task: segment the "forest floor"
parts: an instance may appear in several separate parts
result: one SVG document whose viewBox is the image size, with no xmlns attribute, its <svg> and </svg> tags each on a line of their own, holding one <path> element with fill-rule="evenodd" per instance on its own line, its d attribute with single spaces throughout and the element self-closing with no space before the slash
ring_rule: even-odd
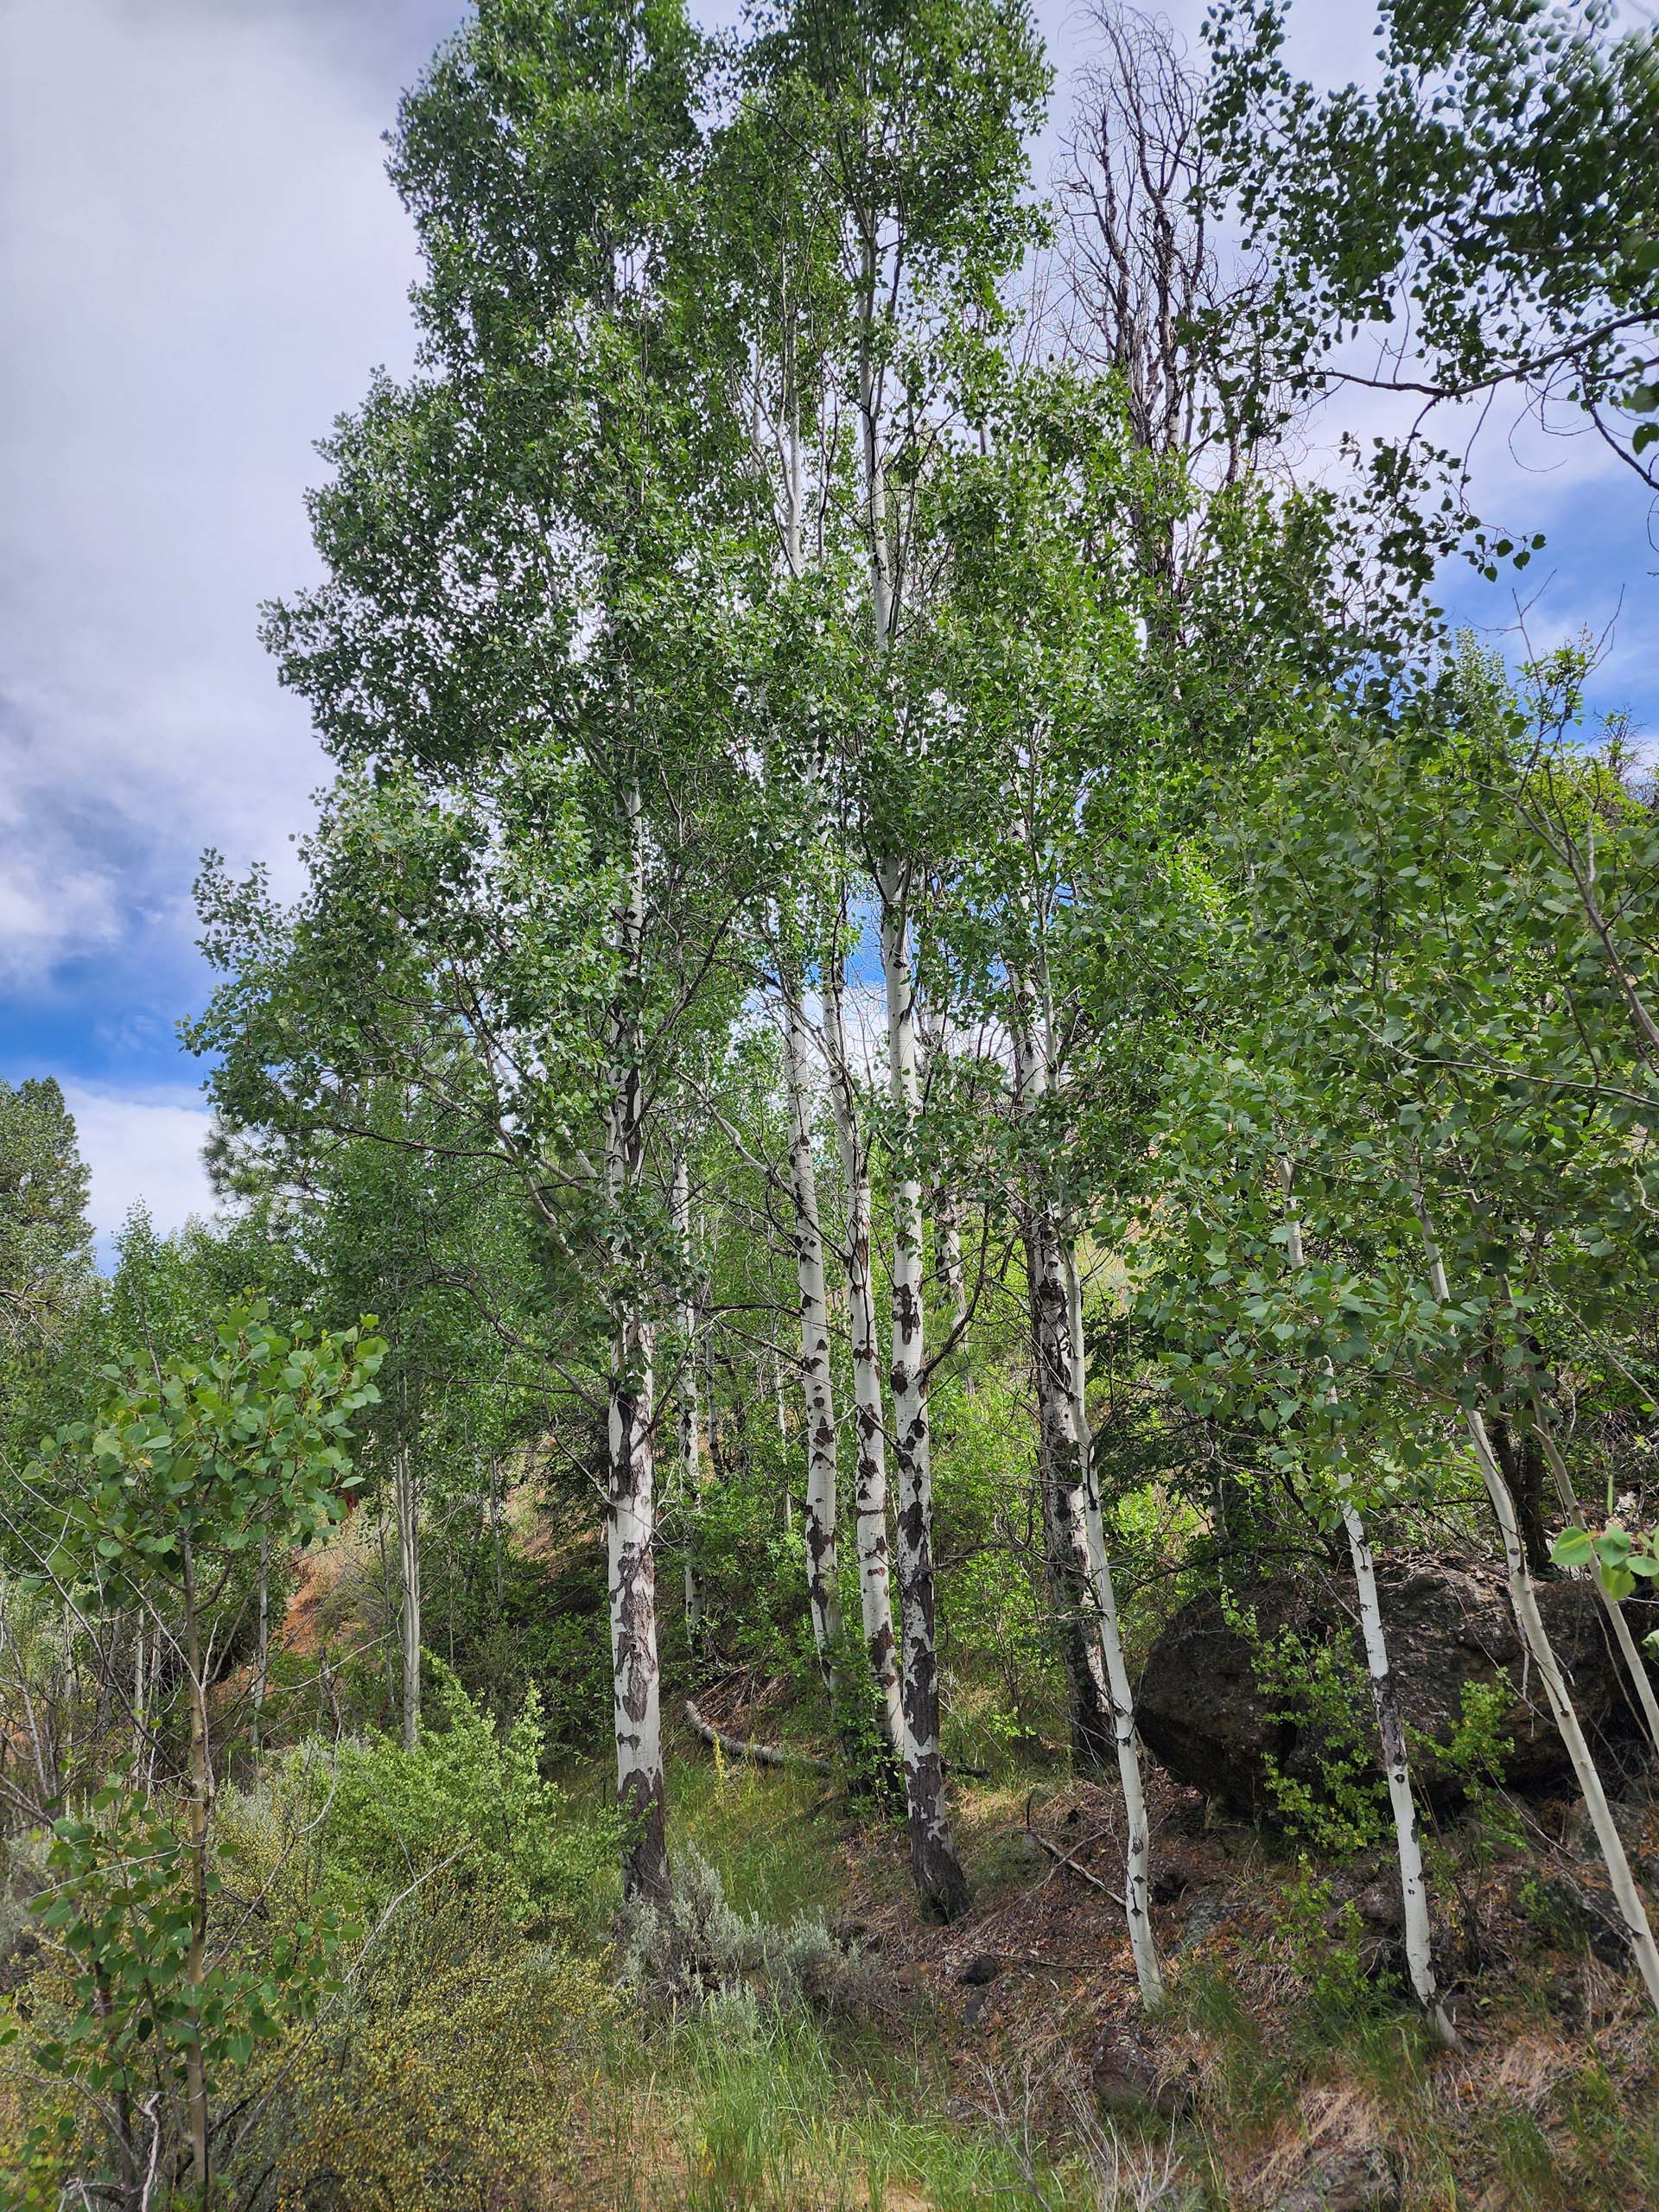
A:
<svg viewBox="0 0 1659 2212">
<path fill-rule="evenodd" d="M 902 1826 L 849 1804 L 820 1772 L 765 1770 L 715 1758 L 686 1732 L 671 1779 L 675 1837 L 713 1864 L 734 1906 L 775 1923 L 819 1912 L 866 1969 L 857 2004 L 785 2018 L 670 2013 L 635 2025 L 595 2075 L 579 2113 L 571 2202 L 638 2212 L 837 2208 L 943 2212 L 982 2204 L 1259 2212 L 1508 2212 L 1509 2207 L 1622 2212 L 1659 2203 L 1658 2038 L 1603 1915 L 1573 1806 L 1537 1802 L 1433 1839 L 1430 1860 L 1449 1915 L 1459 2051 L 1434 2049 L 1399 1993 L 1387 1861 L 1375 1856 L 1322 1867 L 1263 1830 L 1217 1820 L 1201 1799 L 1160 1779 L 1155 1797 L 1158 1935 L 1169 1967 L 1170 2004 L 1155 2024 L 1141 2015 L 1119 1905 L 1123 1833 L 1113 1788 L 1052 1775 L 957 1788 L 957 1832 L 976 1892 L 970 1914 L 949 1929 L 921 1923 L 910 1902 Z M 1659 1869 L 1659 1807 L 1626 1803 L 1620 1816 L 1649 1881 Z M 720 1724 L 764 1736 L 769 1715 L 726 1707 Z"/>
</svg>

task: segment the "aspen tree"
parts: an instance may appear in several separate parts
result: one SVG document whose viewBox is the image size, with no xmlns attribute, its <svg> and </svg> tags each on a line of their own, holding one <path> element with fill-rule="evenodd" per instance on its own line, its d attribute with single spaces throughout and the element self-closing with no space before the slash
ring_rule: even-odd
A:
<svg viewBox="0 0 1659 2212">
<path fill-rule="evenodd" d="M 1582 1795 L 1634 1961 L 1652 2005 L 1659 2012 L 1659 1949 L 1583 1727 L 1541 1612 L 1512 1499 L 1502 1475 L 1484 1415 L 1476 1405 L 1464 1409 L 1464 1425 L 1500 1535 L 1511 1602 L 1518 1630 L 1539 1675 Z M 1446 1309 L 1452 1300 L 1420 1168 L 1413 1179 L 1413 1193 L 1432 1293 L 1438 1306 Z"/>
<path fill-rule="evenodd" d="M 702 1481 L 699 1412 L 699 1347 L 696 1295 L 691 1284 L 696 1245 L 693 1238 L 689 1167 L 683 1151 L 676 1157 L 671 1204 L 683 1288 L 679 1302 L 681 1365 L 677 1390 L 678 1415 L 677 1432 L 680 1517 L 685 1529 L 683 1579 L 684 1611 L 688 1638 L 695 1649 L 702 1637 L 705 1621 L 697 1559 L 697 1522 Z"/>
<path fill-rule="evenodd" d="M 843 1255 L 855 1402 L 855 1533 L 860 1587 L 861 1633 L 876 1690 L 886 1739 L 896 1758 L 904 1757 L 904 1726 L 892 1606 L 884 1403 L 872 1278 L 872 1196 L 867 1136 L 862 1128 L 847 1049 L 841 955 L 835 951 L 826 982 L 824 1020 L 831 1103 L 842 1173 L 846 1227 Z"/>
<path fill-rule="evenodd" d="M 805 1406 L 807 1474 L 804 1524 L 809 1607 L 820 1666 L 833 1691 L 842 1634 L 836 1542 L 838 1516 L 837 1446 L 831 1372 L 829 1310 L 810 1112 L 808 1034 L 798 978 L 791 972 L 784 980 L 784 1035 L 795 1255 L 799 1299 L 800 1362 Z"/>
<path fill-rule="evenodd" d="M 1441 2043 L 1455 2047 L 1458 2038 L 1440 2000 L 1433 1967 L 1431 1925 L 1406 1731 L 1389 1660 L 1371 1547 L 1355 1502 L 1345 1450 L 1338 1443 L 1336 1472 L 1338 1508 L 1354 1572 L 1363 1643 L 1390 1803 L 1401 1881 L 1407 1965 L 1414 1995 Z M 1286 1255 L 1292 1274 L 1300 1274 L 1306 1265 L 1302 1221 L 1294 1198 L 1294 1167 L 1283 1154 L 1277 1162 L 1287 1209 Z M 1334 1403 L 1337 1388 L 1326 1361 L 1327 1395 Z"/>
</svg>

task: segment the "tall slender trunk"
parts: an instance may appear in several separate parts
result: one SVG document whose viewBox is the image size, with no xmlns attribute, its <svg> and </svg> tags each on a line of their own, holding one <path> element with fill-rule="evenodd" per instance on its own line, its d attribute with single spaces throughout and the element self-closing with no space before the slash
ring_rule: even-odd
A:
<svg viewBox="0 0 1659 2212">
<path fill-rule="evenodd" d="M 912 1154 L 919 1103 L 912 994 L 902 870 L 891 860 L 880 868 L 881 956 L 886 988 L 890 1081 L 902 1153 L 893 1183 L 892 1386 L 897 1481 L 896 1523 L 902 1631 L 900 1681 L 912 1869 L 919 1896 L 931 1910 L 947 1921 L 966 1910 L 970 1893 L 950 1834 L 942 1760 L 932 1530 L 932 1489 L 925 1354 L 924 1262 L 921 1192 Z"/>
<path fill-rule="evenodd" d="M 963 1331 L 968 1317 L 968 1300 L 961 1242 L 962 1208 L 957 1195 L 947 1188 L 937 1191 L 933 1204 L 937 1275 L 947 1305 L 953 1332 Z M 960 1386 L 963 1397 L 974 1397 L 976 1389 L 974 1375 L 964 1361 L 961 1368 Z"/>
<path fill-rule="evenodd" d="M 654 1582 L 653 1346 L 652 1328 L 635 1312 L 619 1324 L 613 1345 L 609 1422 L 610 1459 L 607 1523 L 618 1805 L 625 1825 L 623 1862 L 624 1897 L 660 1905 L 670 1893 Z"/>
<path fill-rule="evenodd" d="M 726 1469 L 720 1408 L 716 1388 L 716 1370 L 712 1327 L 705 1325 L 702 1332 L 702 1395 L 705 1410 L 709 1470 L 712 1477 L 723 1478 Z"/>
<path fill-rule="evenodd" d="M 1039 1207 L 1033 1281 L 1033 1312 L 1047 1338 L 1036 1365 L 1052 1375 L 1041 1410 L 1046 1477 L 1057 1471 L 1063 1479 L 1052 1484 L 1056 1516 L 1065 1529 L 1067 1552 L 1076 1545 L 1068 1523 L 1078 1516 L 1098 1637 L 1098 1659 L 1105 1673 L 1106 1712 L 1116 1753 L 1126 1821 L 1125 1916 L 1141 2000 L 1150 2012 L 1162 2005 L 1165 1992 L 1151 1913 L 1151 1836 L 1135 1710 L 1109 1554 L 1087 1411 L 1087 1376 L 1081 1280 L 1071 1237 L 1061 1234 L 1050 1212 Z M 1054 1082 L 1056 1023 L 1041 923 L 1035 931 L 1039 1003 L 1034 1004 L 1025 980 L 1017 979 L 1012 1028 L 1019 1105 L 1031 1113 Z M 1074 1674 L 1079 1704 L 1092 1713 L 1099 1694 L 1093 1664 Z M 1075 1465 L 1077 1495 L 1073 1504 L 1066 1479 Z"/>
<path fill-rule="evenodd" d="M 1541 1616 L 1512 1498 L 1505 1483 L 1482 1414 L 1472 1407 L 1465 1413 L 1465 1427 L 1501 1535 L 1512 1607 L 1520 1635 L 1545 1687 L 1546 1695 L 1581 1790 L 1635 1961 L 1652 2005 L 1659 2011 L 1659 1956 L 1643 1901 L 1635 1884 L 1621 1837 L 1613 1821 L 1603 1784 Z M 1423 1248 L 1434 1299 L 1442 1306 L 1451 1302 L 1446 1271 L 1420 1180 L 1414 1192 Z"/>
<path fill-rule="evenodd" d="M 862 1636 L 878 1698 L 885 1738 L 896 1761 L 904 1760 L 904 1726 L 892 1610 L 887 1499 L 886 1435 L 872 1278 L 872 1196 L 866 1147 L 860 1129 L 846 1047 L 839 968 L 826 978 L 825 1031 L 834 1119 L 844 1183 L 846 1210 L 845 1272 L 855 1398 L 855 1522 Z"/>
<path fill-rule="evenodd" d="M 949 1831 L 939 1735 L 939 1692 L 935 1617 L 931 1476 L 925 1361 L 923 1226 L 920 1187 L 911 1152 L 919 1106 L 913 984 L 909 956 L 906 877 L 898 858 L 887 854 L 877 864 L 890 1083 L 906 1155 L 895 1179 L 891 1386 L 894 1416 L 897 1556 L 901 1618 L 900 1700 L 904 1723 L 904 1758 L 912 1876 L 925 1905 L 948 1921 L 966 1910 L 970 1894 Z M 895 632 L 896 609 L 874 332 L 877 271 L 875 231 L 867 231 L 859 292 L 858 398 L 874 649 L 879 672 L 887 661 Z"/>
<path fill-rule="evenodd" d="M 683 1534 L 683 1588 L 687 1637 L 695 1649 L 704 1630 L 704 1609 L 697 1560 L 698 1520 L 702 1486 L 699 1430 L 696 1307 L 690 1281 L 693 1248 L 688 1164 L 683 1154 L 677 1159 L 671 1195 L 671 1211 L 682 1281 L 679 1315 L 682 1342 L 682 1363 L 678 1391 L 677 1452 L 680 1482 L 680 1514 Z"/>
<path fill-rule="evenodd" d="M 148 1730 L 146 1659 L 146 1616 L 141 1603 L 137 1612 L 133 1658 L 132 1727 L 132 1753 L 135 1774 L 139 1777 L 141 1788 L 146 1786 L 143 1780 L 147 1767 Z"/>
<path fill-rule="evenodd" d="M 670 1894 L 655 1594 L 654 1332 L 644 1312 L 638 1262 L 626 1222 L 627 1199 L 638 1183 L 644 1160 L 644 1076 L 640 1027 L 645 861 L 642 798 L 636 785 L 627 798 L 629 868 L 615 929 L 622 973 L 621 995 L 611 1019 L 605 1160 L 606 1193 L 611 1216 L 611 1264 L 615 1306 L 610 1379 L 607 1529 L 618 1806 L 623 1821 L 622 1874 L 625 1898 L 663 1905 Z"/>
<path fill-rule="evenodd" d="M 498 1617 L 502 1611 L 504 1600 L 504 1570 L 502 1513 L 499 1455 L 492 1452 L 489 1460 L 488 1510 L 492 1532 L 494 1601 Z"/>
<path fill-rule="evenodd" d="M 419 1513 L 418 1496 L 408 1439 L 406 1434 L 399 1440 L 394 1462 L 394 1483 L 399 1559 L 402 1741 L 405 1751 L 414 1751 L 418 1742 L 421 1716 L 420 1672 L 422 1637 Z"/>
<path fill-rule="evenodd" d="M 1083 1446 L 1077 1421 L 1064 1257 L 1053 1222 L 1040 1209 L 1020 1209 L 1027 1255 L 1033 1362 L 1039 1415 L 1039 1463 L 1046 1560 L 1052 1598 L 1058 1614 L 1068 1686 L 1074 1756 L 1085 1769 L 1098 1770 L 1116 1755 L 1116 1736 L 1094 1592 L 1097 1560 L 1088 1527 Z"/>
<path fill-rule="evenodd" d="M 269 1682 L 270 1663 L 270 1538 L 268 1529 L 261 1531 L 258 1548 L 257 1585 L 257 1649 L 252 1685 L 251 1745 L 256 1754 L 262 1748 L 263 1713 Z"/>
<path fill-rule="evenodd" d="M 212 1815 L 214 1790 L 204 1664 L 193 1545 L 187 1532 L 181 1544 L 188 1706 L 188 1786 L 186 1805 L 186 1830 L 190 1868 L 191 1916 L 184 1976 L 191 2033 L 185 2050 L 187 2099 L 194 2178 L 200 2202 L 205 2209 L 212 2201 L 208 2119 L 208 2088 L 202 2044 L 201 1993 L 206 1977 Z"/>
<path fill-rule="evenodd" d="M 1651 1679 L 1619 1600 L 1613 1597 L 1599 1573 L 1592 1578 L 1650 1742 L 1659 1747 L 1659 1704 Z M 1532 1401 L 1536 1434 L 1564 1512 L 1576 1528 L 1586 1528 L 1586 1516 L 1541 1397 L 1535 1386 Z"/>
<path fill-rule="evenodd" d="M 1039 1463 L 1046 1560 L 1051 1598 L 1059 1625 L 1075 1758 L 1085 1769 L 1096 1770 L 1116 1755 L 1116 1736 L 1093 1589 L 1095 1567 L 1085 1513 L 1084 1457 L 1077 1408 L 1067 1275 L 1060 1239 L 1052 1215 L 1041 1203 L 1022 1195 L 1014 1206 L 1026 1253 L 1032 1363 L 1039 1409 Z M 1018 1111 L 1027 1114 L 1046 1089 L 1046 1051 L 1024 1019 L 1015 1018 L 1013 1031 Z"/>
<path fill-rule="evenodd" d="M 1401 1881 L 1406 1956 L 1412 1987 L 1425 2016 L 1442 2044 L 1454 2048 L 1458 2039 L 1440 1998 L 1433 1959 L 1432 1931 L 1406 1732 L 1389 1661 L 1372 1551 L 1363 1522 L 1351 1498 L 1351 1478 L 1345 1454 L 1339 1444 L 1336 1467 L 1339 1509 L 1354 1572 L 1363 1647 L 1390 1803 Z M 1301 1221 L 1294 1206 L 1294 1165 L 1281 1158 L 1279 1169 L 1287 1205 L 1287 1258 L 1291 1268 L 1299 1273 L 1306 1264 Z M 1326 1396 L 1334 1402 L 1337 1387 L 1327 1366 Z"/>
<path fill-rule="evenodd" d="M 1100 1764 L 1109 1741 L 1116 1758 L 1126 1820 L 1125 1916 L 1141 2000 L 1149 2011 L 1160 2006 L 1165 1992 L 1150 1908 L 1150 1822 L 1145 1799 L 1141 1748 L 1090 1444 L 1081 1283 L 1070 1237 L 1063 1236 L 1045 1205 L 1022 1204 L 1039 1414 L 1040 1463 L 1051 1570 L 1063 1608 L 1072 1606 L 1080 1580 L 1078 1628 L 1089 1616 L 1086 1640 L 1068 1634 L 1066 1649 L 1076 1746 L 1089 1764 Z M 1012 1028 L 1018 1110 L 1033 1112 L 1052 1084 L 1052 1018 L 1046 996 L 1039 1026 L 1023 986 L 1017 991 Z"/>
<path fill-rule="evenodd" d="M 809 1083 L 809 1044 L 797 976 L 784 976 L 785 1075 L 789 1116 L 789 1149 L 805 1419 L 807 1475 L 804 1529 L 809 1604 L 819 1664 L 833 1693 L 842 1632 L 836 1545 L 838 1512 L 836 1448 L 826 1281 L 813 1147 Z"/>
<path fill-rule="evenodd" d="M 1120 1786 L 1125 1807 L 1127 1839 L 1124 1904 L 1141 2000 L 1150 2011 L 1163 2002 L 1164 1986 L 1151 1916 L 1150 1823 L 1145 1796 L 1140 1743 L 1111 1568 L 1104 1540 L 1103 1511 L 1087 1412 L 1087 1377 L 1080 1278 L 1071 1244 L 1062 1239 L 1060 1249 L 1065 1275 L 1073 1418 L 1081 1460 L 1085 1520 L 1098 1624 L 1110 1696 Z"/>
</svg>

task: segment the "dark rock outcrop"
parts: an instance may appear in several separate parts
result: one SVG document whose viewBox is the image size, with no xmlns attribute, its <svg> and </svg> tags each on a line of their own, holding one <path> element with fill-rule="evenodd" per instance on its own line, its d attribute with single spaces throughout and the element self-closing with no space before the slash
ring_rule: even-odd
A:
<svg viewBox="0 0 1659 2212">
<path fill-rule="evenodd" d="M 1263 1688 L 1257 1653 L 1288 1631 L 1309 1648 L 1343 1640 L 1351 1652 L 1359 1706 L 1350 1745 L 1375 1751 L 1352 1583 L 1312 1568 L 1235 1590 L 1228 1605 L 1206 1593 L 1181 1608 L 1154 1643 L 1140 1685 L 1137 1717 L 1146 1745 L 1177 1779 L 1248 1815 L 1274 1810 L 1267 1789 L 1269 1757 L 1281 1774 L 1319 1792 L 1332 1745 L 1318 1726 L 1294 1713 L 1297 1701 Z M 1459 1726 L 1466 1688 L 1501 1685 L 1505 1700 L 1496 1733 L 1511 1743 L 1503 1765 L 1509 1787 L 1545 1791 L 1569 1782 L 1570 1770 L 1541 1688 L 1519 1641 L 1502 1574 L 1483 1561 L 1396 1558 L 1378 1561 L 1379 1591 L 1393 1669 L 1407 1725 L 1440 1746 L 1450 1745 Z M 1539 1586 L 1541 1610 L 1592 1742 L 1628 1764 L 1639 1732 L 1598 1598 L 1587 1581 L 1562 1580 Z M 1463 1788 L 1460 1774 L 1425 1748 L 1414 1754 L 1414 1777 L 1433 1799 L 1454 1802 Z M 1655 1607 L 1630 1606 L 1637 1638 L 1654 1624 Z"/>
</svg>

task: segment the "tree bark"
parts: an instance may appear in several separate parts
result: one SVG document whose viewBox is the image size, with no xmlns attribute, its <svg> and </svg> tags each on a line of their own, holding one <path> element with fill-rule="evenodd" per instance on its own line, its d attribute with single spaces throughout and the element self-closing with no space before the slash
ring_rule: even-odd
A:
<svg viewBox="0 0 1659 2212">
<path fill-rule="evenodd" d="M 418 1742 L 421 1716 L 420 1672 L 422 1628 L 418 1497 L 407 1436 L 399 1440 L 393 1467 L 399 1557 L 402 1741 L 405 1751 L 414 1751 Z"/>
<path fill-rule="evenodd" d="M 936 1192 L 933 1207 L 938 1279 L 944 1297 L 953 1331 L 962 1331 L 967 1320 L 968 1300 L 961 1244 L 962 1207 L 955 1193 L 946 1188 Z M 964 1399 L 976 1395 L 976 1382 L 971 1368 L 959 1347 L 959 1386 Z"/>
<path fill-rule="evenodd" d="M 836 1451 L 826 1284 L 808 1087 L 809 1047 L 798 978 L 786 976 L 784 982 L 785 1075 L 789 1116 L 789 1148 L 805 1420 L 807 1472 L 804 1537 L 810 1611 L 820 1668 L 833 1694 L 842 1630 L 836 1543 L 838 1513 Z"/>
<path fill-rule="evenodd" d="M 662 1906 L 670 1897 L 655 1592 L 654 1404 L 654 1332 L 643 1310 L 637 1257 L 626 1219 L 627 1199 L 638 1185 L 644 1159 L 644 1082 L 639 1005 L 645 914 L 645 851 L 642 799 L 637 785 L 627 795 L 629 869 L 615 929 L 623 975 L 620 999 L 612 1014 L 605 1160 L 606 1194 L 611 1214 L 612 1297 L 615 1303 L 610 1378 L 607 1529 L 618 1805 L 623 1825 L 622 1878 L 624 1899 Z"/>
<path fill-rule="evenodd" d="M 1540 1611 L 1516 1510 L 1480 1411 L 1471 1408 L 1465 1412 L 1465 1425 L 1500 1533 L 1510 1597 L 1519 1633 L 1544 1684 L 1546 1694 L 1580 1785 L 1636 1964 L 1651 2003 L 1659 2012 L 1659 1951 L 1620 1836 L 1612 1818 L 1604 1787 Z M 1449 1286 L 1421 1182 L 1414 1195 L 1433 1294 L 1441 1306 L 1450 1303 Z"/>
<path fill-rule="evenodd" d="M 687 1638 L 694 1650 L 701 1644 L 706 1623 L 697 1560 L 698 1520 L 702 1489 L 696 1301 L 690 1287 L 693 1249 L 688 1163 L 683 1154 L 677 1158 L 671 1205 L 683 1287 L 680 1301 L 680 1325 L 683 1344 L 679 1387 L 677 1441 L 683 1541 L 683 1592 Z"/>
<path fill-rule="evenodd" d="M 1338 1500 L 1355 1577 L 1363 1643 L 1390 1802 L 1400 1874 L 1407 1963 L 1414 1993 L 1440 2041 L 1453 2048 L 1459 2040 L 1440 2000 L 1434 1971 L 1428 1904 L 1406 1733 L 1390 1665 L 1372 1553 L 1365 1527 L 1351 1499 L 1351 1482 L 1344 1453 L 1337 1459 Z M 1281 1160 L 1280 1173 L 1287 1205 L 1287 1255 L 1289 1266 L 1299 1274 L 1305 1265 L 1302 1225 L 1294 1206 L 1294 1169 L 1289 1160 Z M 1327 1370 L 1327 1397 L 1335 1398 L 1335 1382 Z"/>
<path fill-rule="evenodd" d="M 252 1687 L 251 1736 L 252 1747 L 257 1754 L 262 1747 L 263 1710 L 268 1688 L 270 1667 L 270 1539 L 268 1531 L 262 1531 L 258 1548 L 257 1593 L 257 1648 Z"/>
<path fill-rule="evenodd" d="M 1150 1910 L 1150 1822 L 1145 1799 L 1141 1747 L 1109 1553 L 1105 1545 L 1102 1505 L 1087 1411 L 1087 1376 L 1080 1278 L 1071 1244 L 1062 1239 L 1060 1250 L 1065 1275 L 1074 1430 L 1080 1454 L 1085 1522 L 1096 1614 L 1110 1699 L 1121 1792 L 1124 1802 L 1127 1829 L 1125 1910 L 1141 1999 L 1148 2010 L 1156 2010 L 1164 1999 L 1164 1986 Z"/>
<path fill-rule="evenodd" d="M 1507 1421 L 1495 1414 L 1488 1427 L 1496 1459 L 1513 1503 L 1529 1573 L 1536 1579 L 1548 1576 L 1552 1571 L 1544 1509 L 1545 1460 L 1535 1435 L 1516 1436 Z"/>
<path fill-rule="evenodd" d="M 1116 1756 L 1116 1732 L 1093 1587 L 1095 1566 L 1085 1515 L 1083 1450 L 1077 1417 L 1067 1274 L 1058 1231 L 1052 1216 L 1040 1203 L 1021 1194 L 1014 1206 L 1026 1253 L 1029 1333 L 1039 1420 L 1039 1469 L 1047 1576 L 1066 1678 L 1073 1758 L 1084 1770 L 1097 1771 Z M 1024 1115 L 1046 1088 L 1043 1049 L 1023 1019 L 1013 1024 L 1017 1111 Z"/>
<path fill-rule="evenodd" d="M 897 1489 L 897 1554 L 902 1628 L 900 1682 L 912 1870 L 918 1893 L 927 1909 L 949 1922 L 967 1910 L 970 1893 L 950 1834 L 939 1732 L 940 1717 L 932 1532 L 932 1488 L 925 1356 L 923 1224 L 920 1186 L 911 1152 L 919 1107 L 913 1006 L 902 870 L 888 861 L 880 869 L 881 956 L 886 988 L 890 1081 L 900 1142 L 905 1147 L 893 1185 L 892 1384 Z"/>
<path fill-rule="evenodd" d="M 1068 1691 L 1074 1760 L 1086 1770 L 1098 1771 L 1116 1757 L 1116 1735 L 1093 1591 L 1093 1563 L 1085 1517 L 1083 1458 L 1076 1425 L 1064 1268 L 1054 1224 L 1037 1209 L 1022 1205 L 1019 1210 L 1026 1253 L 1033 1366 L 1039 1410 L 1039 1454 L 1046 1559 L 1051 1597 L 1058 1618 Z"/>
<path fill-rule="evenodd" d="M 665 1904 L 670 1891 L 654 1580 L 654 1512 L 652 1332 L 636 1313 L 621 1323 L 613 1345 L 609 1425 L 610 1470 L 607 1515 L 608 1578 L 613 1671 L 613 1716 L 617 1758 L 617 1801 L 624 1825 L 622 1883 L 626 1899 Z"/>
<path fill-rule="evenodd" d="M 893 1617 L 887 1501 L 886 1437 L 872 1280 L 872 1196 L 867 1151 L 859 1125 L 846 1048 L 841 976 L 836 972 L 828 978 L 825 999 L 825 1029 L 833 1113 L 845 1187 L 847 1240 L 844 1258 L 855 1398 L 855 1524 L 863 1640 L 877 1695 L 885 1738 L 896 1762 L 904 1761 L 904 1727 Z"/>
</svg>

